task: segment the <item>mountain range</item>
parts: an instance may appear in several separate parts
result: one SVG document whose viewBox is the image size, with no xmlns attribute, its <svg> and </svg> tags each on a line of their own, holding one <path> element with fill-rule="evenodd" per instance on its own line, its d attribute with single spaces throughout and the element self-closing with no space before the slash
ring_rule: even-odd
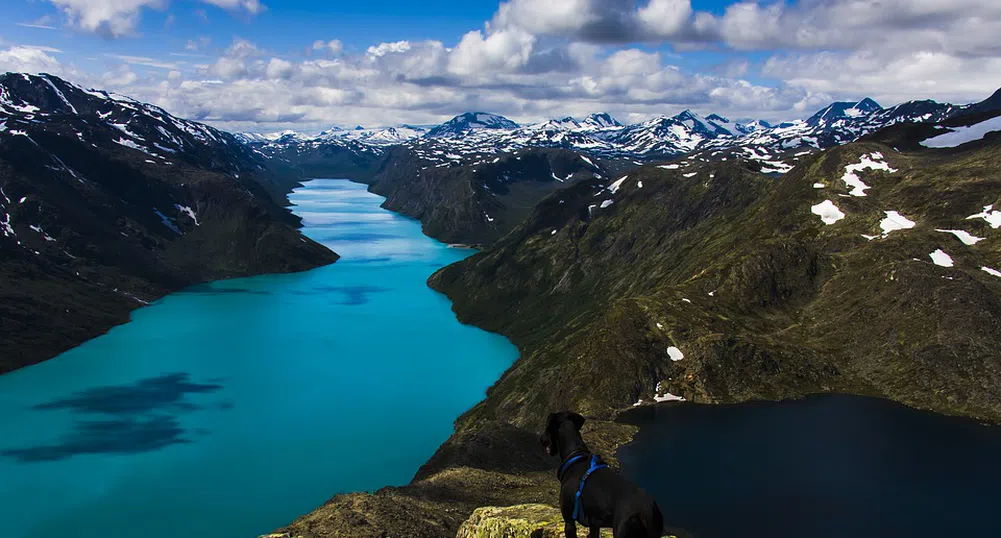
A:
<svg viewBox="0 0 1001 538">
<path fill-rule="evenodd" d="M 312 147 L 357 142 L 383 148 L 394 145 L 408 145 L 425 148 L 424 157 L 431 162 L 439 163 L 463 162 L 480 154 L 507 153 L 530 147 L 545 147 L 569 149 L 603 157 L 647 160 L 667 159 L 707 148 L 749 147 L 775 154 L 772 158 L 783 159 L 790 150 L 816 150 L 848 142 L 885 127 L 902 122 L 937 122 L 963 111 L 964 107 L 927 101 L 912 101 L 885 109 L 870 98 L 857 102 L 838 102 L 830 105 L 809 118 L 773 126 L 763 121 L 733 122 L 717 114 L 704 117 L 688 109 L 674 116 L 663 116 L 632 125 L 623 125 L 607 113 L 593 114 L 582 120 L 569 117 L 522 126 L 502 116 L 480 112 L 465 113 L 437 126 L 426 128 L 405 126 L 371 130 L 359 128 L 348 130 L 334 129 L 313 137 L 293 132 L 265 135 L 251 133 L 240 135 L 247 143 L 269 146 L 299 145 Z"/>
</svg>

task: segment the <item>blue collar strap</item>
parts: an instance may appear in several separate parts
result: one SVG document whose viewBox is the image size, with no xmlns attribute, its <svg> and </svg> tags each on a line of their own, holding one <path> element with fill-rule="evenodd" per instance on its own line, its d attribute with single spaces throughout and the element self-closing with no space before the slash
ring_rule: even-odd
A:
<svg viewBox="0 0 1001 538">
<path fill-rule="evenodd" d="M 587 478 L 597 470 L 609 467 L 605 464 L 601 463 L 597 455 L 592 455 L 591 459 L 590 466 L 581 478 L 580 484 L 575 496 L 573 518 L 582 525 L 588 525 L 584 520 L 583 506 L 582 508 L 581 498 Z"/>
<path fill-rule="evenodd" d="M 585 454 L 579 454 L 569 458 L 563 463 L 559 469 L 557 474 L 558 480 L 562 481 L 563 476 L 572 464 L 584 458 L 585 458 Z"/>
</svg>

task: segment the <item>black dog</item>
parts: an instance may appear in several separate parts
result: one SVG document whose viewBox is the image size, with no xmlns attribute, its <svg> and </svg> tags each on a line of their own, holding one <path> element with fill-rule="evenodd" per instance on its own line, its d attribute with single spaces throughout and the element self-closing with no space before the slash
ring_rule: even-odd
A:
<svg viewBox="0 0 1001 538">
<path fill-rule="evenodd" d="M 601 528 L 613 528 L 614 538 L 660 538 L 664 530 L 662 515 L 654 499 L 645 492 L 603 464 L 598 457 L 590 453 L 580 434 L 585 418 L 571 411 L 550 414 L 546 429 L 539 440 L 550 456 L 560 455 L 562 463 L 557 475 L 561 485 L 560 504 L 565 526 L 565 538 L 577 538 L 577 522 L 590 529 L 590 538 L 598 538 Z"/>
</svg>

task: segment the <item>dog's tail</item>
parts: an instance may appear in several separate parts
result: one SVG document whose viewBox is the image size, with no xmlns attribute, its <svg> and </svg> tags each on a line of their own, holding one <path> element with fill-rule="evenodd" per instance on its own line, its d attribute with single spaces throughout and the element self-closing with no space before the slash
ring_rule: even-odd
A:
<svg viewBox="0 0 1001 538">
<path fill-rule="evenodd" d="M 650 523 L 650 536 L 655 536 L 659 538 L 664 535 L 665 531 L 663 517 L 656 503 L 655 502 L 651 511 L 651 516 L 652 520 Z"/>
<path fill-rule="evenodd" d="M 631 515 L 617 527 L 615 535 L 618 537 L 635 538 L 661 538 L 664 533 L 663 517 L 655 503 L 647 510 L 639 511 Z"/>
</svg>

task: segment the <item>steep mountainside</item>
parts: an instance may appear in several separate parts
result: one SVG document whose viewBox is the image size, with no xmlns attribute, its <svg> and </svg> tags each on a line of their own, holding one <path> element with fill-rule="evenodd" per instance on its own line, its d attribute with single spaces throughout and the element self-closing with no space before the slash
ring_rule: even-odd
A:
<svg viewBox="0 0 1001 538">
<path fill-rule="evenodd" d="M 435 274 L 429 284 L 451 296 L 460 319 L 511 336 L 523 355 L 491 390 L 483 402 L 457 421 L 456 431 L 406 487 L 339 496 L 284 529 L 293 536 L 365 537 L 374 535 L 427 537 L 452 536 L 476 508 L 536 502 L 551 504 L 556 495 L 555 463 L 541 455 L 537 434 L 548 411 L 571 407 L 592 416 L 610 418 L 630 406 L 681 399 L 708 403 L 796 397 L 807 393 L 837 391 L 887 397 L 916 406 L 998 422 L 1001 416 L 1001 210 L 1001 123 L 996 112 L 952 120 L 941 126 L 900 124 L 869 138 L 808 157 L 786 175 L 760 174 L 761 162 L 740 158 L 706 163 L 697 158 L 632 170 L 609 180 L 584 178 L 544 199 L 525 221 L 487 250 Z M 591 418 L 583 430 L 589 447 L 608 456 L 633 436 L 632 427 Z"/>
<path fill-rule="evenodd" d="M 387 197 L 384 207 L 421 220 L 426 234 L 446 242 L 474 244 L 490 244 L 513 228 L 532 211 L 537 202 L 553 192 L 586 178 L 601 177 L 605 173 L 593 160 L 570 151 L 554 149 L 529 149 L 461 165 L 432 166 L 410 148 L 405 146 L 391 150 L 384 160 L 382 167 L 373 179 L 371 191 Z"/>
<path fill-rule="evenodd" d="M 264 161 L 230 135 L 200 124 L 177 119 L 158 108 L 115 95 L 84 90 L 52 76 L 7 75 L 0 76 L 0 293 L 0 373 L 47 359 L 126 320 L 131 310 L 181 287 L 208 280 L 270 272 L 300 271 L 335 261 L 337 255 L 301 236 L 295 228 L 299 221 L 277 203 L 293 182 L 270 173 Z"/>
<path fill-rule="evenodd" d="M 436 273 L 430 284 L 450 295 L 461 320 L 511 336 L 525 355 L 493 389 L 488 399 L 465 417 L 464 425 L 491 418 L 533 425 L 547 409 L 569 407 L 603 417 L 636 401 L 680 397 L 699 402 L 732 402 L 793 397 L 815 392 L 837 391 L 886 397 L 919 407 L 998 421 L 1001 415 L 1001 215 L 990 206 L 1001 207 L 1001 140 L 991 135 L 955 149 L 898 152 L 877 138 L 826 151 L 778 179 L 761 175 L 739 162 L 704 165 L 686 171 L 651 167 L 635 170 L 611 188 L 600 182 L 584 182 L 546 199 L 527 221 L 490 250 Z"/>
</svg>

